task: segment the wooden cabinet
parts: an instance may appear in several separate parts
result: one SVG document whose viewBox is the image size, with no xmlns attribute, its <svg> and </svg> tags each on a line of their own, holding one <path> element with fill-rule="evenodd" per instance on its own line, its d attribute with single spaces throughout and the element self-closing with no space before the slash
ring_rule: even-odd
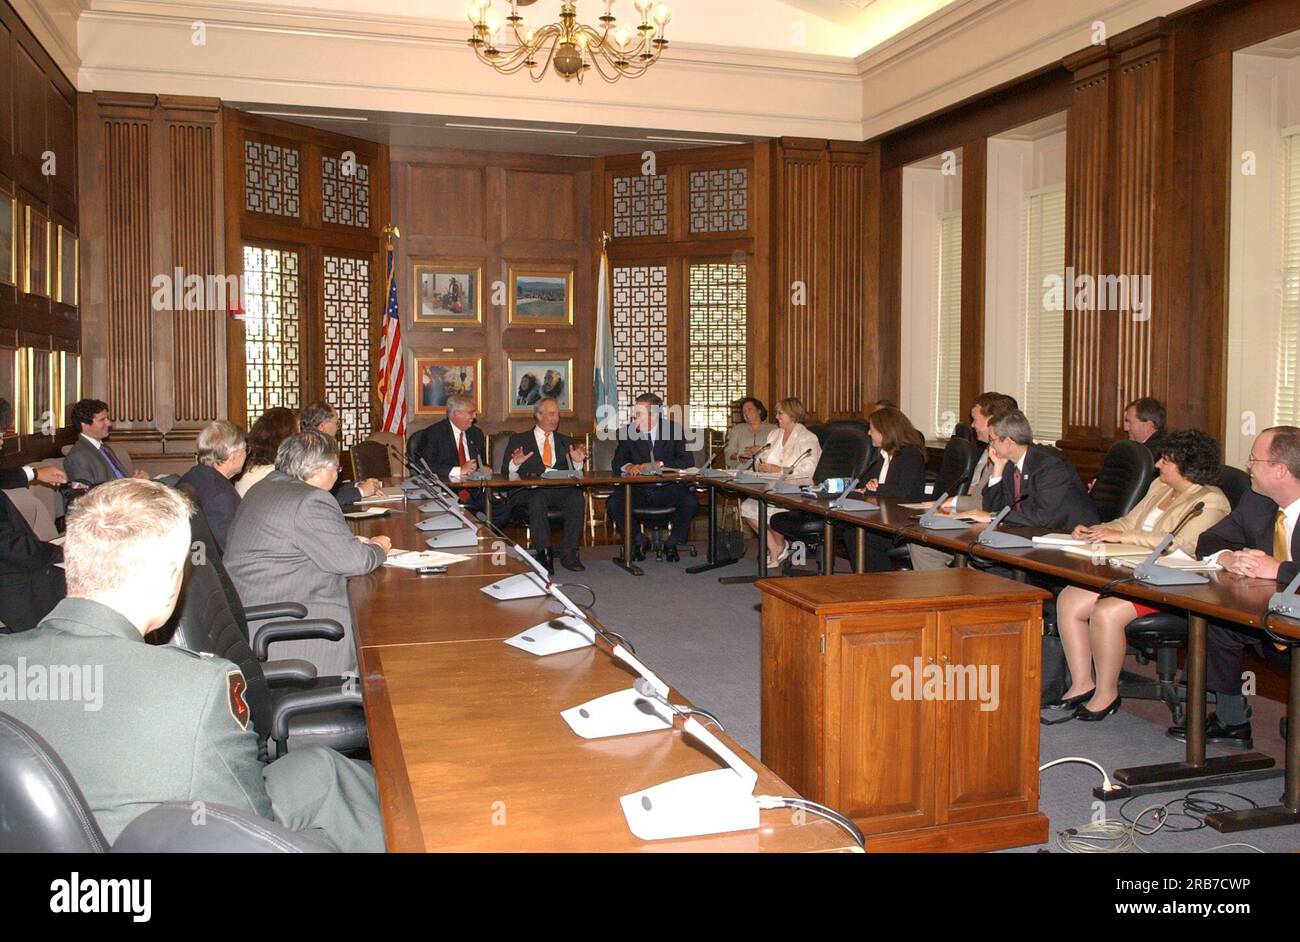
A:
<svg viewBox="0 0 1300 942">
<path fill-rule="evenodd" d="M 763 581 L 762 694 L 762 760 L 801 793 L 851 816 L 868 836 L 868 850 L 980 850 L 1045 841 L 1048 821 L 1038 810 L 1038 720 L 1042 590 L 969 569 Z"/>
</svg>

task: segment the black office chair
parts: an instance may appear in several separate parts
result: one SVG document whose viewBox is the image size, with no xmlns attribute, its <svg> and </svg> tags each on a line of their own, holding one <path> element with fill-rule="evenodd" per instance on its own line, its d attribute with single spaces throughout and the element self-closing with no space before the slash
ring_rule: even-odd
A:
<svg viewBox="0 0 1300 942">
<path fill-rule="evenodd" d="M 1185 715 L 1186 683 L 1178 683 L 1178 651 L 1187 646 L 1188 622 L 1186 615 L 1169 612 L 1159 612 L 1134 618 L 1125 628 L 1128 649 L 1142 665 L 1155 662 L 1157 676 L 1155 680 L 1129 672 L 1122 673 L 1119 688 L 1120 696 L 1131 699 L 1159 700 L 1167 704 L 1175 725 L 1183 724 Z M 1224 466 L 1218 485 L 1228 499 L 1234 509 L 1251 485 L 1248 474 L 1240 469 Z M 1208 702 L 1214 702 L 1214 692 L 1207 692 Z"/>
<path fill-rule="evenodd" d="M 407 461 L 413 465 L 416 465 L 416 458 L 420 453 L 423 442 L 428 433 L 431 426 L 427 426 L 413 433 L 408 439 L 406 447 Z"/>
<path fill-rule="evenodd" d="M 340 642 L 345 636 L 341 624 L 329 619 L 305 619 L 306 609 L 299 604 L 265 605 L 245 609 L 225 570 L 201 510 L 191 517 L 192 539 L 203 548 L 203 557 L 190 556 L 180 599 L 170 621 L 160 629 L 159 637 L 187 650 L 211 654 L 233 662 L 243 672 L 247 686 L 245 697 L 264 758 L 284 753 L 292 746 L 320 745 L 343 752 L 355 752 L 367 747 L 367 730 L 357 681 L 317 677 L 314 665 L 304 660 L 267 661 L 270 645 L 287 640 L 324 639 Z M 268 622 L 260 628 L 255 643 L 249 645 L 249 620 L 288 619 Z"/>
<path fill-rule="evenodd" d="M 1130 440 L 1121 440 L 1110 447 L 1094 480 L 1090 493 L 1100 520 L 1104 522 L 1120 518 L 1129 512 L 1146 494 L 1154 477 L 1154 462 L 1146 445 Z"/>
<path fill-rule="evenodd" d="M 103 853 L 111 850 L 79 786 L 56 751 L 36 732 L 14 717 L 0 712 L 0 847 L 0 853 Z M 269 820 L 218 805 L 206 805 L 202 821 L 197 821 L 191 802 L 166 802 L 133 819 L 111 848 L 114 852 L 329 852 L 325 848 Z"/>
<path fill-rule="evenodd" d="M 816 436 L 819 442 L 820 447 L 824 450 L 832 430 L 828 425 L 818 424 L 816 425 L 807 426 L 808 430 Z"/>
<path fill-rule="evenodd" d="M 943 494 L 956 496 L 958 489 L 968 487 L 973 477 L 975 467 L 978 457 L 978 453 L 974 446 L 965 438 L 954 435 L 945 446 L 941 464 L 936 477 L 934 495 L 936 499 Z"/>
<path fill-rule="evenodd" d="M 870 453 L 870 437 L 858 427 L 844 425 L 832 431 L 827 438 L 813 476 L 814 483 L 837 477 L 849 478 L 860 477 L 865 470 Z M 801 543 L 813 550 L 821 549 L 818 559 L 818 574 L 824 574 L 833 569 L 833 547 L 824 547 L 824 518 L 804 511 L 784 511 L 774 515 L 768 524 L 788 540 Z M 759 553 L 767 552 L 767 547 L 759 546 Z"/>
</svg>

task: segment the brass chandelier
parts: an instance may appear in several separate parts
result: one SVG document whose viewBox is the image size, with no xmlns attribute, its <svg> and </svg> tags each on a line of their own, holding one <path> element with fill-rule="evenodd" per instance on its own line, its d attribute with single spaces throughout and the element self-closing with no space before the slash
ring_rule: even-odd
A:
<svg viewBox="0 0 1300 942">
<path fill-rule="evenodd" d="M 474 31 L 468 42 L 479 59 L 503 74 L 513 74 L 525 68 L 534 82 L 540 82 L 550 66 L 567 82 L 576 78 L 581 85 L 584 73 L 594 66 L 601 78 L 612 84 L 623 77 L 635 78 L 644 74 L 658 59 L 669 43 L 663 34 L 672 14 L 667 6 L 654 0 L 634 0 L 633 5 L 640 14 L 641 22 L 636 27 L 618 26 L 611 9 L 615 0 L 604 0 L 604 13 L 599 18 L 599 27 L 578 23 L 575 0 L 562 0 L 559 21 L 534 29 L 527 26 L 517 7 L 530 5 L 536 0 L 508 0 L 510 11 L 501 23 L 492 11 L 493 0 L 473 0 L 466 12 Z M 506 42 L 499 41 L 502 28 L 508 34 Z"/>
</svg>

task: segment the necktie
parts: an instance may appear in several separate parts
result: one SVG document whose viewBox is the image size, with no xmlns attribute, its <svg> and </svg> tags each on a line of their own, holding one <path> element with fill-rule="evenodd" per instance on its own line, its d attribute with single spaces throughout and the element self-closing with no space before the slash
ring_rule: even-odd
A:
<svg viewBox="0 0 1300 942">
<path fill-rule="evenodd" d="M 544 434 L 544 442 L 542 454 L 543 464 L 548 468 L 554 467 L 554 455 L 552 445 L 551 434 Z"/>
<path fill-rule="evenodd" d="M 1290 542 L 1287 535 L 1285 514 L 1280 508 L 1276 514 L 1274 527 L 1272 557 L 1281 562 L 1291 561 Z"/>
<path fill-rule="evenodd" d="M 1021 472 L 1018 466 L 1013 468 L 1013 501 L 1019 501 L 1021 494 Z"/>
<path fill-rule="evenodd" d="M 462 466 L 469 462 L 465 441 L 465 434 L 462 432 L 457 435 L 458 441 L 459 459 Z M 466 503 L 471 499 L 470 491 L 463 489 L 458 493 L 458 498 L 461 503 Z"/>
<path fill-rule="evenodd" d="M 127 476 L 124 471 L 111 448 L 107 444 L 101 443 L 101 452 L 109 464 L 114 474 L 116 479 L 121 479 Z"/>
</svg>

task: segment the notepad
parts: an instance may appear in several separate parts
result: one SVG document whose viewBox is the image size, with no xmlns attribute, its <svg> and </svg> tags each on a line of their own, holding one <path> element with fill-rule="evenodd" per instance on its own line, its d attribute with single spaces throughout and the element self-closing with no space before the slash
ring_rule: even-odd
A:
<svg viewBox="0 0 1300 942">
<path fill-rule="evenodd" d="M 452 554 L 433 550 L 417 551 L 392 549 L 386 559 L 383 565 L 412 570 L 432 566 L 446 566 L 471 560 L 471 556 Z"/>
<path fill-rule="evenodd" d="M 377 507 L 371 507 L 364 510 L 345 513 L 344 516 L 349 519 L 359 519 L 384 516 L 388 515 L 390 512 L 389 508 Z"/>
<path fill-rule="evenodd" d="M 382 489 L 373 496 L 360 498 L 356 503 L 360 505 L 403 501 L 406 497 L 406 493 L 400 488 L 386 488 Z"/>
<path fill-rule="evenodd" d="M 1074 538 L 1071 534 L 1057 533 L 1051 533 L 1032 537 L 1032 541 L 1035 543 L 1061 547 L 1077 547 L 1093 545 L 1084 540 Z"/>
<path fill-rule="evenodd" d="M 1130 558 L 1144 558 L 1150 555 L 1152 548 L 1122 543 L 1115 544 L 1097 543 L 1098 544 L 1068 545 L 1059 547 L 1068 553 L 1100 560 Z"/>
</svg>

